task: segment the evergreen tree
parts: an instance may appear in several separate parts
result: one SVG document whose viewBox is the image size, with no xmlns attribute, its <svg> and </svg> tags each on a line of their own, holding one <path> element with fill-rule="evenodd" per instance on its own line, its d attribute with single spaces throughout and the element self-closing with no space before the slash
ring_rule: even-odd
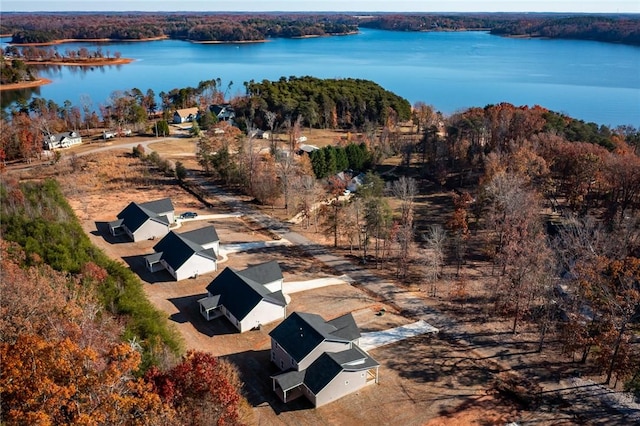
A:
<svg viewBox="0 0 640 426">
<path fill-rule="evenodd" d="M 325 160 L 325 156 L 322 150 L 311 151 L 310 157 L 311 165 L 314 173 L 317 179 L 323 178 L 327 176 L 327 168 Z"/>
<path fill-rule="evenodd" d="M 324 156 L 325 162 L 326 176 L 334 175 L 337 170 L 337 165 L 336 150 L 333 146 L 329 145 L 321 149 Z"/>
<path fill-rule="evenodd" d="M 335 149 L 336 153 L 336 168 L 338 172 L 341 172 L 349 168 L 349 161 L 345 150 L 343 147 L 339 147 Z"/>
</svg>

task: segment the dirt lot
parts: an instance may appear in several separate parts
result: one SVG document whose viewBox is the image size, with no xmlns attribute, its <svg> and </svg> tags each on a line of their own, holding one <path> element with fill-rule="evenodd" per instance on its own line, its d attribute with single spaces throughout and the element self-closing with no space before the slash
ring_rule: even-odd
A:
<svg viewBox="0 0 640 426">
<path fill-rule="evenodd" d="M 143 256 L 150 253 L 156 241 L 130 242 L 123 237 L 113 238 L 108 233 L 106 224 L 131 201 L 142 202 L 170 196 L 178 212 L 189 210 L 201 214 L 232 213 L 225 205 L 214 202 L 215 208 L 209 209 L 168 180 L 155 176 L 148 176 L 126 150 L 115 156 L 113 152 L 81 157 L 71 180 L 68 171 L 62 164 L 55 173 L 62 182 L 70 203 L 92 241 L 109 255 L 126 263 L 142 278 L 148 298 L 164 312 L 183 337 L 187 348 L 206 351 L 229 359 L 239 366 L 249 402 L 254 406 L 258 424 L 387 424 L 402 417 L 402 424 L 420 424 L 437 414 L 436 406 L 427 402 L 416 412 L 412 395 L 397 395 L 398 389 L 404 389 L 404 393 L 419 393 L 420 383 L 412 384 L 395 365 L 398 355 L 389 350 L 375 349 L 372 354 L 382 365 L 380 383 L 323 408 L 313 410 L 308 402 L 300 400 L 286 406 L 277 399 L 271 389 L 269 374 L 276 372 L 270 365 L 268 352 L 270 342 L 268 334 L 276 324 L 272 324 L 241 335 L 223 319 L 206 322 L 199 313 L 196 301 L 205 294 L 205 287 L 218 273 L 211 273 L 177 283 L 166 273 L 148 274 L 144 267 Z M 412 319 L 402 317 L 392 308 L 349 284 L 325 287 L 293 294 L 288 312 L 301 311 L 316 313 L 328 319 L 352 312 L 363 332 L 381 330 L 409 323 Z M 239 268 L 273 259 L 279 260 L 286 280 L 297 281 L 332 276 L 335 272 L 295 247 L 278 247 L 232 254 L 227 262 L 220 264 L 220 270 L 227 266 Z M 194 229 L 210 223 L 215 226 L 222 243 L 264 241 L 269 240 L 269 236 L 241 218 L 214 219 L 185 222 L 179 231 Z M 414 338 L 411 347 L 419 352 L 432 346 L 427 338 Z M 386 312 L 383 316 L 376 315 L 383 307 Z"/>
<path fill-rule="evenodd" d="M 437 336 L 420 336 L 373 350 L 370 354 L 381 363 L 380 382 L 316 410 L 304 398 L 285 405 L 274 396 L 269 375 L 275 371 L 268 361 L 269 334 L 274 324 L 240 335 L 223 319 L 207 322 L 200 316 L 196 300 L 204 295 L 206 285 L 215 277 L 214 273 L 177 283 L 169 280 L 168 274 L 146 274 L 142 256 L 152 252 L 153 241 L 134 243 L 112 239 L 105 230 L 106 224 L 131 201 L 141 202 L 166 197 L 172 198 L 177 211 L 195 211 L 201 214 L 231 213 L 228 207 L 214 199 L 207 200 L 215 207 L 208 208 L 169 179 L 151 173 L 129 154 L 129 148 L 84 157 L 36 171 L 39 176 L 54 175 L 60 180 L 70 203 L 93 242 L 113 258 L 121 259 L 140 275 L 149 299 L 164 312 L 183 337 L 187 348 L 202 350 L 229 359 L 237 365 L 245 384 L 245 395 L 254 409 L 257 424 L 272 425 L 324 424 L 328 425 L 365 424 L 437 425 L 504 424 L 514 420 L 544 425 L 571 424 L 623 424 L 601 407 L 595 407 L 587 400 L 569 409 L 563 398 L 556 393 L 550 393 L 549 400 L 536 407 L 521 407 L 487 393 L 492 381 L 499 372 L 514 369 L 538 378 L 548 392 L 562 389 L 562 379 L 576 373 L 574 365 L 558 352 L 559 342 L 550 342 L 550 348 L 542 354 L 535 353 L 536 331 L 523 328 L 518 336 L 510 336 L 508 322 L 496 320 L 472 301 L 480 296 L 490 273 L 486 264 L 470 261 L 463 272 L 470 296 L 465 304 L 450 301 L 449 295 L 456 282 L 453 278 L 440 283 L 439 297 L 427 298 L 425 288 L 418 280 L 410 287 L 424 302 L 465 323 L 474 340 L 472 345 L 444 332 Z M 344 284 L 293 294 L 289 312 L 304 311 L 319 314 L 329 319 L 351 311 L 362 331 L 375 331 L 409 323 L 415 319 L 401 316 L 397 309 L 354 286 Z M 239 268 L 273 259 L 280 261 L 286 280 L 302 280 L 331 276 L 336 273 L 296 247 L 279 247 L 234 254 L 219 269 L 229 266 Z M 210 223 L 215 225 L 222 243 L 264 241 L 271 237 L 253 224 L 238 218 L 191 221 L 181 229 L 188 230 Z M 157 143 L 149 146 L 170 159 L 182 159 L 195 167 L 194 146 L 190 139 L 174 143 Z M 298 230 L 321 242 L 321 236 L 299 226 Z M 389 279 L 393 279 L 393 269 L 376 271 Z M 435 204 L 430 214 L 438 214 L 441 204 Z M 382 307 L 387 311 L 383 316 L 375 315 Z M 495 336 L 500 336 L 500 345 L 496 344 Z M 447 194 L 434 195 L 443 199 Z M 348 256 L 347 250 L 337 251 Z"/>
</svg>

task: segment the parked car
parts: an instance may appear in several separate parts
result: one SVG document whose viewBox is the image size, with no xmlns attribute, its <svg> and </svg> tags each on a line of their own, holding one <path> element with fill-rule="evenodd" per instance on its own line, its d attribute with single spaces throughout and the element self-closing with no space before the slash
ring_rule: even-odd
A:
<svg viewBox="0 0 640 426">
<path fill-rule="evenodd" d="M 180 215 L 180 219 L 186 219 L 195 218 L 199 215 L 195 212 L 186 212 Z"/>
</svg>

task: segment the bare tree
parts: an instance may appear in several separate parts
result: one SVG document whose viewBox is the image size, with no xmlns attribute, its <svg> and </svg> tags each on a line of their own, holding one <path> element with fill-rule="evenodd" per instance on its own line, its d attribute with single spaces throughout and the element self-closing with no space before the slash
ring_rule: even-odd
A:
<svg viewBox="0 0 640 426">
<path fill-rule="evenodd" d="M 268 126 L 270 130 L 269 138 L 271 147 L 272 154 L 276 154 L 277 147 L 276 140 L 274 132 L 275 128 L 274 128 L 277 115 L 275 112 L 266 110 L 264 114 L 265 114 L 265 118 Z"/>
<path fill-rule="evenodd" d="M 284 198 L 284 207 L 288 215 L 289 213 L 289 208 L 290 194 L 293 176 L 296 171 L 296 166 L 293 155 L 294 154 L 288 153 L 281 155 L 275 155 L 276 165 L 276 172 Z"/>
<path fill-rule="evenodd" d="M 444 256 L 447 240 L 446 232 L 442 226 L 438 225 L 430 225 L 423 237 L 426 245 L 426 249 L 424 253 L 425 265 L 425 276 L 430 284 L 430 289 L 429 294 L 433 297 L 437 296 L 437 285 L 442 269 L 444 262 Z"/>
<path fill-rule="evenodd" d="M 493 229 L 496 247 L 495 251 L 496 255 L 495 261 L 501 268 L 494 291 L 494 295 L 498 309 L 512 316 L 513 320 L 512 332 L 516 332 L 518 323 L 524 312 L 531 308 L 533 302 L 540 297 L 543 286 L 547 284 L 551 269 L 551 252 L 544 234 L 539 214 L 540 208 L 538 194 L 525 187 L 523 180 L 519 176 L 500 173 L 491 180 L 485 189 L 489 202 L 489 211 L 488 222 Z"/>
<path fill-rule="evenodd" d="M 418 190 L 417 183 L 415 179 L 403 176 L 398 180 L 393 182 L 390 187 L 393 195 L 400 200 L 400 218 L 398 230 L 396 236 L 399 246 L 398 265 L 398 269 L 397 273 L 399 277 L 406 277 L 408 273 L 408 268 L 410 261 L 410 249 L 413 243 L 414 237 L 414 200 Z"/>
</svg>

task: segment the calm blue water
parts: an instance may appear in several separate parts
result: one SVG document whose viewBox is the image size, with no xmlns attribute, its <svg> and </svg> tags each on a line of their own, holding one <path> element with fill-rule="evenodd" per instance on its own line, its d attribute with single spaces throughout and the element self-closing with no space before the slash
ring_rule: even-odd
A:
<svg viewBox="0 0 640 426">
<path fill-rule="evenodd" d="M 41 75 L 55 82 L 36 91 L 36 95 L 62 104 L 66 100 L 80 106 L 80 95 L 89 95 L 95 104 L 106 103 L 112 91 L 137 88 L 143 91 L 152 88 L 156 94 L 176 88 L 195 86 L 202 80 L 221 78 L 224 87 L 233 82 L 229 95 L 243 94 L 245 81 L 275 80 L 281 77 L 309 75 L 324 78 L 359 78 L 372 80 L 412 102 L 422 101 L 447 114 L 472 106 L 484 106 L 491 103 L 508 102 L 517 105 L 539 105 L 584 120 L 612 126 L 631 124 L 640 128 L 640 47 L 581 41 L 501 38 L 482 32 L 436 33 L 399 33 L 364 29 L 359 35 L 295 40 L 281 39 L 255 44 L 200 44 L 171 40 L 148 42 L 111 43 L 102 46 L 103 51 L 118 52 L 124 57 L 137 59 L 134 63 L 120 66 L 95 67 L 89 70 L 64 66 L 57 70 L 41 71 Z M 63 53 L 67 48 L 96 47 L 73 43 L 57 47 Z"/>
</svg>

